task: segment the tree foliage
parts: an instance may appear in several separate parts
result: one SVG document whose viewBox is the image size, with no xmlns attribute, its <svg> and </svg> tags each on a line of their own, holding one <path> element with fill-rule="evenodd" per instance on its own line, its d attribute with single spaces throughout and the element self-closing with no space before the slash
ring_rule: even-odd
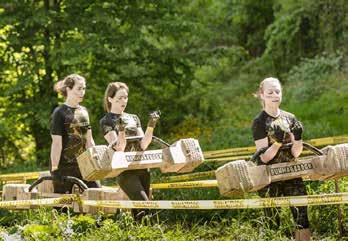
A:
<svg viewBox="0 0 348 241">
<path fill-rule="evenodd" d="M 68 1 L 64 0 L 10 1 L 0 0 L 0 7 L 0 108 L 0 166 L 10 166 L 15 160 L 19 163 L 27 162 L 47 166 L 50 146 L 49 121 L 52 109 L 64 100 L 53 91 L 54 83 L 70 73 L 79 73 L 87 78 L 87 94 L 84 103 L 90 113 L 95 138 L 99 144 L 104 142 L 99 130 L 98 121 L 103 116 L 102 102 L 104 90 L 110 81 L 124 81 L 130 86 L 130 98 L 127 111 L 139 115 L 144 125 L 147 120 L 147 113 L 155 109 L 161 109 L 163 116 L 156 134 L 171 140 L 195 133 L 205 147 L 219 148 L 234 144 L 246 144 L 250 138 L 244 137 L 248 132 L 250 116 L 256 108 L 243 108 L 243 105 L 251 105 L 250 94 L 255 88 L 257 82 L 267 74 L 276 75 L 286 80 L 290 69 L 296 72 L 294 68 L 302 58 L 310 59 L 325 52 L 333 54 L 339 49 L 344 52 L 347 33 L 347 7 L 342 0 L 335 1 L 315 0 L 298 1 L 294 0 L 253 1 L 247 0 L 239 1 L 231 0 L 219 1 L 207 0 L 189 1 L 185 0 L 143 1 L 97 1 L 84 0 Z"/>
<path fill-rule="evenodd" d="M 273 65 L 274 71 L 280 74 L 285 73 L 294 65 L 296 65 L 303 57 L 311 58 L 322 52 L 333 53 L 344 43 L 345 21 L 347 10 L 347 5 L 344 0 L 332 1 L 321 0 L 317 1 L 308 0 L 304 1 L 279 1 L 279 5 L 280 9 L 274 22 L 266 29 L 265 37 L 267 44 L 265 55 L 270 57 Z"/>
</svg>

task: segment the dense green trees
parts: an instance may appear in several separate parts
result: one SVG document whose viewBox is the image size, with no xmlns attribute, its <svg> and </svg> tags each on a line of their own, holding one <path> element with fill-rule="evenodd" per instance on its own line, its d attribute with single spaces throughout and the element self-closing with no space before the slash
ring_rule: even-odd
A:
<svg viewBox="0 0 348 241">
<path fill-rule="evenodd" d="M 129 112 L 139 113 L 143 122 L 147 122 L 147 114 L 150 110 L 161 108 L 163 115 L 157 134 L 172 140 L 185 135 L 200 137 L 205 148 L 217 148 L 251 143 L 248 134 L 249 122 L 258 107 L 250 96 L 258 81 L 266 75 L 277 75 L 285 82 L 292 80 L 288 77 L 303 58 L 317 59 L 325 53 L 335 54 L 340 50 L 342 57 L 347 49 L 347 7 L 344 0 L 313 0 L 299 1 L 293 0 L 253 1 L 248 0 L 238 1 L 233 0 L 217 1 L 210 0 L 184 1 L 173 0 L 155 1 L 97 1 L 75 0 L 10 1 L 0 0 L 0 9 L 0 166 L 9 166 L 13 161 L 33 163 L 43 166 L 47 165 L 50 142 L 49 129 L 50 112 L 63 98 L 52 91 L 54 83 L 69 73 L 77 72 L 87 77 L 88 88 L 85 103 L 90 112 L 95 138 L 98 143 L 104 142 L 99 132 L 98 121 L 102 114 L 102 97 L 108 81 L 125 81 L 130 87 Z M 310 100 L 311 91 L 305 93 Z M 341 71 L 339 67 L 332 72 Z M 341 66 L 343 58 L 337 66 Z"/>
</svg>

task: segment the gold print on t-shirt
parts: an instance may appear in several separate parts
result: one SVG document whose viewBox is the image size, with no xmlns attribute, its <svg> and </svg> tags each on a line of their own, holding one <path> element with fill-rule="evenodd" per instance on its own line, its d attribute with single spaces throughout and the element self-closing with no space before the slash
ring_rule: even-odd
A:
<svg viewBox="0 0 348 241">
<path fill-rule="evenodd" d="M 125 113 L 122 117 L 123 119 L 126 123 L 125 132 L 126 130 L 126 136 L 136 136 L 137 134 L 137 123 L 135 119 L 136 118 L 129 114 L 127 114 Z M 115 127 L 118 129 L 118 126 Z"/>
<path fill-rule="evenodd" d="M 289 119 L 285 116 L 282 115 L 277 118 L 270 118 L 272 117 L 267 118 L 266 122 L 266 126 L 267 134 L 271 143 L 275 141 L 280 142 L 284 142 L 284 143 L 288 142 L 290 137 L 288 133 L 290 132 L 290 124 Z"/>
<path fill-rule="evenodd" d="M 138 126 L 139 125 L 137 116 L 131 114 L 125 113 L 122 116 L 123 119 L 126 123 L 125 131 L 126 133 L 126 137 L 138 136 Z M 125 150 L 126 151 L 140 151 L 141 149 L 139 140 L 127 140 L 127 144 Z M 118 129 L 117 125 L 116 128 Z"/>
<path fill-rule="evenodd" d="M 290 131 L 290 126 L 288 122 L 287 118 L 286 118 L 281 117 L 277 118 L 273 121 L 271 125 L 272 125 L 273 129 L 277 129 L 278 126 L 282 131 L 283 131 L 287 133 L 291 132 Z"/>
<path fill-rule="evenodd" d="M 268 130 L 267 132 L 270 142 L 272 143 L 275 141 L 285 143 L 289 143 L 290 141 L 290 135 L 289 137 L 290 130 L 290 126 L 291 120 L 286 116 L 282 115 L 275 119 L 271 118 L 265 122 Z M 286 150 L 279 151 L 274 158 L 270 163 L 271 164 L 283 162 L 287 162 L 293 160 L 293 157 L 290 149 L 286 149 Z"/>
<path fill-rule="evenodd" d="M 130 131 L 136 131 L 137 127 L 137 125 L 136 121 L 133 116 L 129 115 L 128 114 L 126 119 L 127 121 L 126 129 Z"/>
<path fill-rule="evenodd" d="M 69 162 L 74 162 L 76 157 L 82 153 L 83 153 L 85 149 L 87 136 L 87 132 L 89 125 L 89 121 L 88 114 L 85 110 L 81 109 L 77 109 L 73 112 L 75 113 L 70 113 L 73 115 L 72 120 L 67 129 L 68 131 L 68 141 L 63 153 L 65 159 Z"/>
</svg>

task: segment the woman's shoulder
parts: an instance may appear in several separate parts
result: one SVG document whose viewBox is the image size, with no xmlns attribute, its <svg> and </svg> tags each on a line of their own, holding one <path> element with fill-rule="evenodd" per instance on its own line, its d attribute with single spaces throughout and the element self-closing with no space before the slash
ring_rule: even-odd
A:
<svg viewBox="0 0 348 241">
<path fill-rule="evenodd" d="M 101 118 L 99 122 L 101 123 L 99 124 L 104 124 L 112 122 L 112 114 L 110 112 L 106 112 L 108 113 L 105 113 L 103 117 Z"/>
<path fill-rule="evenodd" d="M 253 122 L 258 122 L 263 120 L 267 117 L 267 113 L 264 111 L 259 112 L 255 117 L 254 116 Z"/>
<path fill-rule="evenodd" d="M 58 105 L 53 109 L 52 114 L 53 115 L 59 114 L 64 112 L 66 109 L 66 105 L 62 104 Z"/>
</svg>

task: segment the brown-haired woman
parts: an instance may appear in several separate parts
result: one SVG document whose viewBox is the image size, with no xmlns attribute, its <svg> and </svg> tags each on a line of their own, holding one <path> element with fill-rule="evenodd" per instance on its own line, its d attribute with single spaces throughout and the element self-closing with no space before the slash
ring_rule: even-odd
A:
<svg viewBox="0 0 348 241">
<path fill-rule="evenodd" d="M 257 150 L 265 149 L 265 153 L 261 154 L 257 164 L 267 165 L 277 163 L 294 161 L 301 153 L 303 148 L 302 139 L 302 124 L 298 121 L 294 115 L 279 108 L 282 98 L 282 90 L 281 85 L 278 79 L 270 77 L 263 80 L 260 84 L 259 90 L 257 94 L 262 104 L 263 109 L 255 118 L 252 126 L 253 136 Z M 301 178 L 291 180 L 275 182 L 260 190 L 259 195 L 263 197 L 288 196 L 307 195 L 305 186 Z M 307 212 L 307 207 L 291 207 L 291 211 L 296 224 L 297 229 L 295 235 L 296 240 L 310 240 L 311 234 L 309 230 L 309 224 Z M 266 215 L 275 226 L 279 226 L 279 217 L 278 210 L 272 209 L 265 209 Z M 291 149 L 280 149 L 282 144 L 292 143 Z"/>
<path fill-rule="evenodd" d="M 72 176 L 83 180 L 78 165 L 76 158 L 88 148 L 95 145 L 92 135 L 87 109 L 79 104 L 82 102 L 85 94 L 86 86 L 85 78 L 76 74 L 72 74 L 55 84 L 55 90 L 60 93 L 65 97 L 65 103 L 55 108 L 52 114 L 50 131 L 52 139 L 51 152 L 50 156 L 51 160 L 50 166 L 52 176 Z M 71 193 L 73 184 L 72 183 L 55 180 L 53 182 L 55 193 Z M 99 182 L 88 181 L 84 181 L 88 187 L 100 187 Z"/>
<path fill-rule="evenodd" d="M 104 137 L 107 141 L 110 144 L 114 143 L 113 147 L 115 151 L 141 151 L 146 150 L 149 144 L 151 143 L 155 126 L 159 118 L 159 114 L 151 115 L 145 133 L 142 130 L 140 121 L 137 115 L 131 114 L 124 112 L 128 101 L 128 94 L 129 90 L 127 84 L 120 82 L 111 82 L 107 87 L 104 97 L 104 107 L 107 112 L 104 117 L 100 120 L 100 124 Z M 118 184 L 131 200 L 149 200 L 150 184 L 150 172 L 146 169 L 139 170 L 130 170 L 122 172 L 117 178 Z M 126 137 L 130 137 L 133 136 L 138 136 L 143 137 L 139 140 L 131 141 L 130 140 L 126 141 Z M 140 210 L 133 210 L 133 214 L 140 218 L 141 218 L 144 212 L 140 212 Z"/>
</svg>

